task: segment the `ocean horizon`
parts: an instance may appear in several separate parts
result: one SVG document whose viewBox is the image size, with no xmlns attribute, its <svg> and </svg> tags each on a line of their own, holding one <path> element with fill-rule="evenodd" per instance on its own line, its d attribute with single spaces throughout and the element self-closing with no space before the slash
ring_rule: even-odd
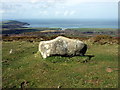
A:
<svg viewBox="0 0 120 90">
<path fill-rule="evenodd" d="M 118 28 L 118 22 L 119 21 L 115 20 L 110 19 L 112 20 L 97 19 L 15 19 L 18 21 L 25 22 L 30 24 L 29 27 L 33 27 L 38 28 L 36 27 L 41 27 L 46 28 L 44 27 L 49 28 Z"/>
</svg>

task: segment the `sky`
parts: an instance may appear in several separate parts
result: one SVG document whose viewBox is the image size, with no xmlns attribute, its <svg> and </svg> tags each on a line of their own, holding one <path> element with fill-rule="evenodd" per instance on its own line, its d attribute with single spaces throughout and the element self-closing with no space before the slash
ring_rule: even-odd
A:
<svg viewBox="0 0 120 90">
<path fill-rule="evenodd" d="M 120 0 L 22 0 L 1 0 L 0 11 L 0 16 L 2 16 L 2 19 L 117 19 L 118 17 L 118 1 Z"/>
</svg>

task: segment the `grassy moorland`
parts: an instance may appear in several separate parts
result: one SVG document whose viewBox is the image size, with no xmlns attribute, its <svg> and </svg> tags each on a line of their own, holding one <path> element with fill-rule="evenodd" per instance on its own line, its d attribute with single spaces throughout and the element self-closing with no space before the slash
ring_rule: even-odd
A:
<svg viewBox="0 0 120 90">
<path fill-rule="evenodd" d="M 88 40 L 83 41 L 88 44 L 88 50 L 86 54 L 89 55 L 95 55 L 95 57 L 91 58 L 91 60 L 86 63 L 81 62 L 83 61 L 88 57 L 82 57 L 78 56 L 72 57 L 62 57 L 58 56 L 50 57 L 46 59 L 43 59 L 38 51 L 38 46 L 39 42 L 16 41 L 9 42 L 3 41 L 3 46 L 2 50 L 3 56 L 2 55 L 3 73 L 3 80 L 2 85 L 3 83 L 3 88 L 19 88 L 23 87 L 28 88 L 117 88 L 118 86 L 118 45 L 116 44 L 106 44 L 102 45 L 98 44 L 93 44 Z"/>
<path fill-rule="evenodd" d="M 1 33 L 2 38 L 1 42 L 2 42 L 2 82 L 3 88 L 117 88 L 118 86 L 118 69 L 119 71 L 118 64 L 118 34 L 117 29 L 106 29 L 88 28 L 70 29 L 62 30 L 59 28 L 29 28 L 23 27 L 24 25 L 29 24 L 13 21 L 11 22 L 4 22 L 2 34 Z M 60 35 L 81 40 L 87 44 L 88 45 L 88 49 L 86 55 L 95 55 L 87 62 L 84 61 L 89 58 L 85 56 L 84 57 L 80 56 L 68 57 L 54 56 L 43 59 L 38 51 L 38 46 L 40 41 L 53 39 Z"/>
</svg>

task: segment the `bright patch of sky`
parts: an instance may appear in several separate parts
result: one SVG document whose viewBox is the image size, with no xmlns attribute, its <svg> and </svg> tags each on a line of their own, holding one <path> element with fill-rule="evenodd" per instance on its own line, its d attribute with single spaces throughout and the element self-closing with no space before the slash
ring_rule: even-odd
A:
<svg viewBox="0 0 120 90">
<path fill-rule="evenodd" d="M 57 19 L 64 18 L 68 18 L 66 19 L 72 18 L 89 19 L 117 19 L 118 17 L 118 1 L 120 0 L 23 0 L 25 1 L 19 0 L 1 0 L 2 4 L 2 7 L 0 9 L 0 14 L 2 14 L 2 18 L 5 19 L 33 19 L 50 18 L 59 18 Z"/>
</svg>

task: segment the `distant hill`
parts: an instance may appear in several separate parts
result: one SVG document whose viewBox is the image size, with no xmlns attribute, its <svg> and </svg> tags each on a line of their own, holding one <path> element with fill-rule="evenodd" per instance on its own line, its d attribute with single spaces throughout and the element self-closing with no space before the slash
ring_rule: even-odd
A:
<svg viewBox="0 0 120 90">
<path fill-rule="evenodd" d="M 4 21 L 0 22 L 0 24 L 2 27 L 3 28 L 10 28 L 8 29 L 21 28 L 29 25 L 31 25 L 25 22 L 23 22 L 12 20 L 8 20 L 10 21 Z"/>
</svg>

